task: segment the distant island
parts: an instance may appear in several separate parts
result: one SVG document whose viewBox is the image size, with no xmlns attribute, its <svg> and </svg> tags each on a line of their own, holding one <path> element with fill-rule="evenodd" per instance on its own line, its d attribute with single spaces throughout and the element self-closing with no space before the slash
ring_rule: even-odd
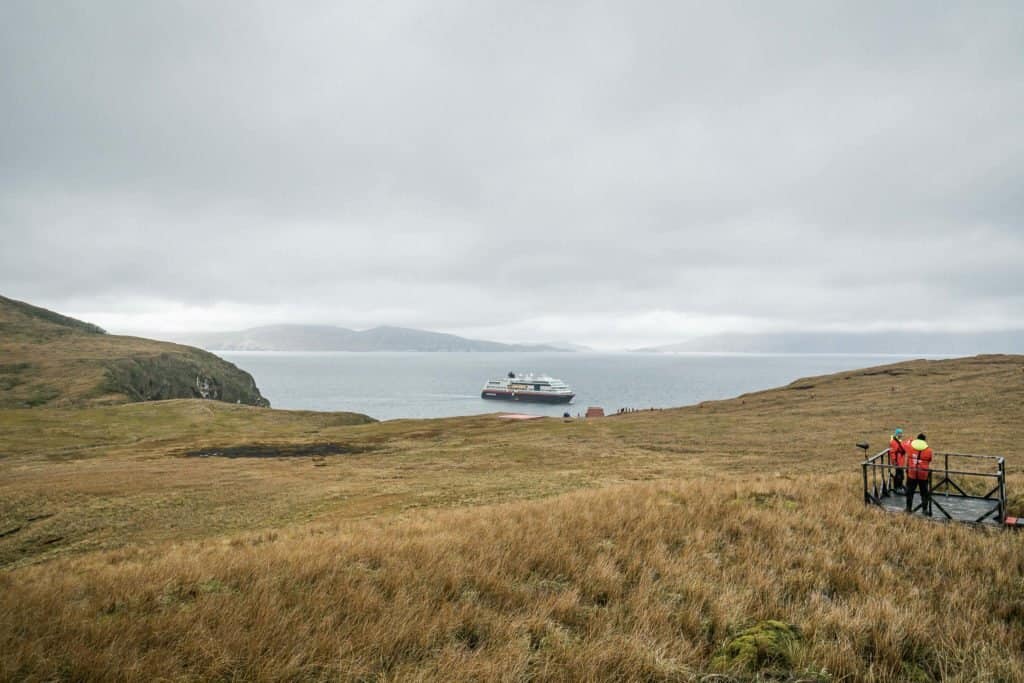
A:
<svg viewBox="0 0 1024 683">
<path fill-rule="evenodd" d="M 395 326 L 381 326 L 366 330 L 355 330 L 336 326 L 320 325 L 269 325 L 239 331 L 199 333 L 171 336 L 170 340 L 200 347 L 208 350 L 231 351 L 357 351 L 364 352 L 387 351 L 444 352 L 535 352 L 570 351 L 576 350 L 568 345 L 540 344 L 510 344 L 465 338 L 455 335 Z"/>
<path fill-rule="evenodd" d="M 890 332 L 846 333 L 808 332 L 752 334 L 748 333 L 731 333 L 700 337 L 678 343 L 634 350 L 648 352 L 722 352 L 745 353 L 830 353 L 911 355 L 915 354 L 959 356 L 981 354 L 1024 352 L 1024 330 L 979 333 L 919 332 L 894 331 Z"/>
</svg>

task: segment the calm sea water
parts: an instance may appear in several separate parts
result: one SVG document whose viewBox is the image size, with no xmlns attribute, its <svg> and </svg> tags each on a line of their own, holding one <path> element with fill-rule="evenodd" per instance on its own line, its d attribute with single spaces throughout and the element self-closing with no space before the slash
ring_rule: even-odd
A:
<svg viewBox="0 0 1024 683">
<path fill-rule="evenodd" d="M 868 355 L 692 354 L 622 353 L 583 352 L 579 353 L 253 352 L 217 352 L 223 357 L 252 373 L 260 389 L 276 408 L 359 412 L 381 419 L 437 417 L 508 411 L 555 416 L 585 412 L 587 406 L 601 406 L 609 413 L 624 408 L 676 407 L 782 385 L 799 378 L 895 362 L 908 357 Z M 502 377 L 509 371 L 543 373 L 566 381 L 578 394 L 569 406 L 505 402 L 480 399 L 480 392 L 485 380 Z"/>
</svg>

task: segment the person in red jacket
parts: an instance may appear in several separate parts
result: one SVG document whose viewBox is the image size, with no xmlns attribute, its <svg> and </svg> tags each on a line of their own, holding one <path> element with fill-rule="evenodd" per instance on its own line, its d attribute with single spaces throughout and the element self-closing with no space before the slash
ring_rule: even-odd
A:
<svg viewBox="0 0 1024 683">
<path fill-rule="evenodd" d="M 894 473 L 894 492 L 899 493 L 903 493 L 904 479 L 904 469 L 907 451 L 909 450 L 909 441 L 906 442 L 902 441 L 903 431 L 901 428 L 896 428 L 893 433 L 890 439 L 889 450 L 891 464 L 896 466 Z"/>
<path fill-rule="evenodd" d="M 932 450 L 927 443 L 925 435 L 921 433 L 911 442 L 907 455 L 906 511 L 910 513 L 913 509 L 912 502 L 915 489 L 920 491 L 922 503 L 922 510 L 924 514 L 930 516 L 928 481 L 930 463 L 933 456 Z"/>
</svg>

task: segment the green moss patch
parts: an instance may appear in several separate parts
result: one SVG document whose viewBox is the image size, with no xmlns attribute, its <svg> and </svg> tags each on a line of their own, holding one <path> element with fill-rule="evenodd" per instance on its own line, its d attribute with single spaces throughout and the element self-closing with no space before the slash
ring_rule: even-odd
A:
<svg viewBox="0 0 1024 683">
<path fill-rule="evenodd" d="M 776 620 L 764 620 L 742 631 L 725 644 L 715 655 L 711 664 L 717 670 L 731 670 L 742 669 L 752 671 L 769 668 L 776 669 L 790 669 L 793 664 L 793 656 L 796 648 L 802 639 L 802 635 L 798 627 Z"/>
</svg>

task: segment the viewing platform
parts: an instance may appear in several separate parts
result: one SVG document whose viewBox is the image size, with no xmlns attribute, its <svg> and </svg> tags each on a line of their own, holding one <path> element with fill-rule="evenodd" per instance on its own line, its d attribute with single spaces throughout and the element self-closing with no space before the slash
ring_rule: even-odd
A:
<svg viewBox="0 0 1024 683">
<path fill-rule="evenodd" d="M 934 455 L 929 472 L 928 488 L 931 493 L 928 504 L 924 505 L 919 493 L 914 494 L 912 514 L 940 521 L 951 521 L 990 526 L 1019 526 L 1017 519 L 1007 517 L 1005 475 L 1005 459 L 999 456 L 938 452 Z M 862 468 L 865 504 L 875 505 L 889 511 L 906 513 L 906 497 L 902 490 L 896 491 L 895 480 L 897 467 L 893 462 L 888 448 L 863 461 Z"/>
</svg>

